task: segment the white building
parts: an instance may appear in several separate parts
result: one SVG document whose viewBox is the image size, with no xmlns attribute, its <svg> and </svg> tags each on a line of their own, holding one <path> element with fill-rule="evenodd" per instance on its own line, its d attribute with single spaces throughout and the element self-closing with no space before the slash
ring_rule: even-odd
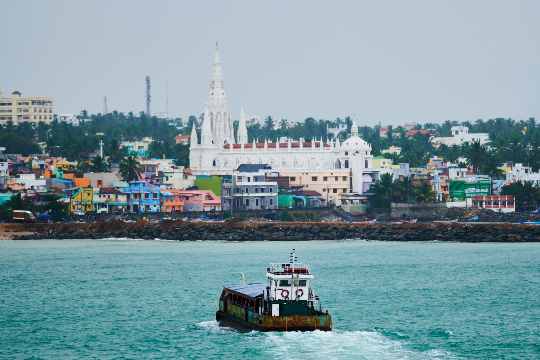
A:
<svg viewBox="0 0 540 360">
<path fill-rule="evenodd" d="M 524 164 L 518 163 L 513 166 L 511 171 L 506 174 L 506 183 L 509 184 L 516 182 L 532 182 L 536 186 L 540 186 L 540 172 L 533 172 L 532 168 L 527 166 L 522 166 Z"/>
<path fill-rule="evenodd" d="M 432 144 L 436 147 L 443 145 L 450 147 L 455 145 L 458 146 L 468 143 L 478 142 L 483 145 L 489 142 L 489 134 L 485 133 L 469 133 L 468 127 L 464 126 L 451 126 L 451 132 L 452 136 L 448 137 L 435 137 L 431 139 Z"/>
<path fill-rule="evenodd" d="M 79 126 L 81 121 L 80 120 L 76 115 L 72 114 L 59 114 L 58 113 L 57 118 L 59 122 L 64 122 L 68 124 L 70 124 L 74 126 Z"/>
<path fill-rule="evenodd" d="M 192 128 L 190 147 L 190 165 L 195 175 L 229 175 L 241 164 L 268 164 L 275 170 L 280 172 L 295 171 L 315 171 L 341 169 L 349 169 L 352 179 L 352 191 L 361 194 L 365 188 L 364 183 L 373 181 L 371 146 L 358 136 L 358 127 L 353 123 L 351 136 L 342 143 L 338 140 L 325 141 L 321 139 L 309 141 L 302 139 L 282 139 L 276 142 L 272 142 L 267 140 L 248 143 L 246 114 L 241 110 L 238 129 L 235 139 L 232 129 L 232 123 L 225 94 L 222 68 L 217 48 L 213 66 L 213 74 L 210 83 L 208 106 L 205 110 L 199 138 L 195 127 Z"/>
<path fill-rule="evenodd" d="M 41 122 L 48 123 L 52 122 L 53 118 L 53 101 L 50 97 L 40 96 L 24 96 L 18 91 L 13 91 L 10 96 L 4 96 L 0 91 L 0 125 L 8 123 L 10 120 L 14 124 L 25 122 L 37 123 Z"/>
</svg>

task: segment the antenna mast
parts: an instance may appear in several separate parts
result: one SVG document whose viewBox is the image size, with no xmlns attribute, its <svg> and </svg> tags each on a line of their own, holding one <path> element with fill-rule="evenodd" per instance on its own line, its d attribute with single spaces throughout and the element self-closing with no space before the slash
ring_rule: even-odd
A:
<svg viewBox="0 0 540 360">
<path fill-rule="evenodd" d="M 150 76 L 147 75 L 145 78 L 146 88 L 146 114 L 149 118 L 151 115 L 151 83 Z"/>
</svg>

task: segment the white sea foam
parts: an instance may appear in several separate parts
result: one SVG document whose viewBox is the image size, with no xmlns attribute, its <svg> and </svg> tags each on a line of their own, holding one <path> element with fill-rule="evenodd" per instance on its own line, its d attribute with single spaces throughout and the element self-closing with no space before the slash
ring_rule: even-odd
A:
<svg viewBox="0 0 540 360">
<path fill-rule="evenodd" d="M 326 332 L 317 331 L 309 332 L 267 333 L 267 340 L 270 345 L 266 348 L 275 358 L 290 359 L 364 359 L 390 360 L 399 359 L 415 360 L 420 359 L 456 359 L 453 355 L 445 351 L 437 349 L 422 352 L 408 348 L 404 342 L 390 339 L 377 332 L 367 331 L 336 331 Z"/>
<path fill-rule="evenodd" d="M 221 333 L 233 331 L 233 329 L 231 328 L 220 326 L 219 323 L 215 320 L 212 320 L 208 321 L 204 321 L 197 323 L 198 327 L 212 333 Z"/>
</svg>

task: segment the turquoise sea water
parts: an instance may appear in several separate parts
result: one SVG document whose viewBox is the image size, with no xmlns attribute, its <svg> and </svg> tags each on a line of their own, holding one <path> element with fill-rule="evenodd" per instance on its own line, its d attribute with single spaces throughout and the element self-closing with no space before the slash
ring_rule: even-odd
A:
<svg viewBox="0 0 540 360">
<path fill-rule="evenodd" d="M 111 240 L 47 241 L 0 241 L 0 358 L 93 358 L 268 359 L 540 359 L 540 244 L 397 243 L 356 241 L 298 242 L 248 242 L 244 243 Z M 224 283 L 238 282 L 238 272 L 244 272 L 249 281 L 262 281 L 267 263 L 287 260 L 289 249 L 295 247 L 301 260 L 310 263 L 316 276 L 316 288 L 323 302 L 333 315 L 335 330 L 331 332 L 293 333 L 242 333 L 218 327 L 214 320 L 217 299 Z"/>
</svg>

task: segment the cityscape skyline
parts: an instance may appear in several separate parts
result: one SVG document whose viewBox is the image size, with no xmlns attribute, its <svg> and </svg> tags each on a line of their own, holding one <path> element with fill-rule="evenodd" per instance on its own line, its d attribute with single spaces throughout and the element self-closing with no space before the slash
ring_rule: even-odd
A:
<svg viewBox="0 0 540 360">
<path fill-rule="evenodd" d="M 215 41 L 219 41 L 232 117 L 238 119 L 241 106 L 250 114 L 300 121 L 309 116 L 329 119 L 351 115 L 361 124 L 372 125 L 378 123 L 397 125 L 402 123 L 502 117 L 524 118 L 539 117 L 540 50 L 538 44 L 539 25 L 533 20 L 540 6 L 531 0 L 509 5 L 499 2 L 455 2 L 432 6 L 416 2 L 392 5 L 393 12 L 388 12 L 388 4 L 375 5 L 348 3 L 337 9 L 305 2 L 258 5 L 241 2 L 222 4 L 190 4 L 189 14 L 182 11 L 185 4 L 164 1 L 159 8 L 137 4 L 130 7 L 130 17 L 122 16 L 126 2 L 33 2 L 33 13 L 26 12 L 27 3 L 11 3 L 6 7 L 11 14 L 2 25 L 4 32 L 17 27 L 9 44 L 10 50 L 0 61 L 2 67 L 20 70 L 5 72 L 0 88 L 5 94 L 17 89 L 26 95 L 46 95 L 54 98 L 57 113 L 100 112 L 106 95 L 109 110 L 140 112 L 145 110 L 145 75 L 152 76 L 152 107 L 154 111 L 185 117 L 203 112 Z M 29 25 L 19 27 L 23 15 Z"/>
</svg>

